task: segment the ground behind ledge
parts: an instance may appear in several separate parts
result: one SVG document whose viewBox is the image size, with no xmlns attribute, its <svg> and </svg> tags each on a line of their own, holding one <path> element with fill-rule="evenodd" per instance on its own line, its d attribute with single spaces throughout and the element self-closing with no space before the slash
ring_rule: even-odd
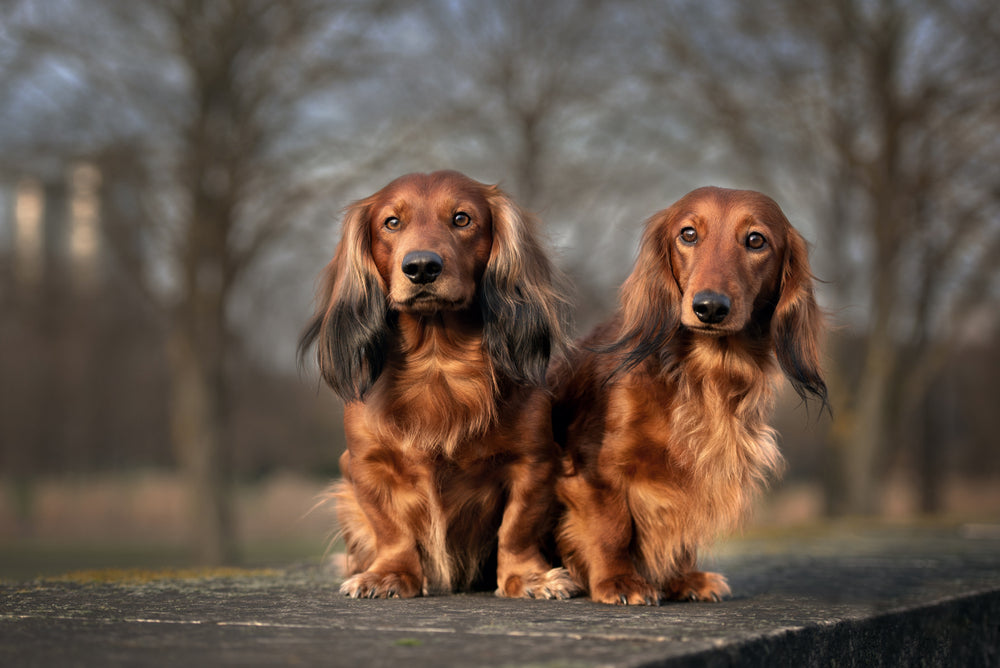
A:
<svg viewBox="0 0 1000 668">
<path fill-rule="evenodd" d="M 323 566 L 300 564 L 253 570 L 80 572 L 57 578 L 0 585 L 0 666 L 231 666 L 314 665 L 343 666 L 655 666 L 1000 665 L 1000 524 L 971 524 L 929 527 L 831 527 L 727 542 L 707 565 L 728 575 L 735 596 L 721 603 L 668 603 L 659 608 L 602 606 L 579 598 L 569 601 L 503 600 L 486 593 L 384 601 L 351 600 L 338 595 L 336 578 Z"/>
</svg>

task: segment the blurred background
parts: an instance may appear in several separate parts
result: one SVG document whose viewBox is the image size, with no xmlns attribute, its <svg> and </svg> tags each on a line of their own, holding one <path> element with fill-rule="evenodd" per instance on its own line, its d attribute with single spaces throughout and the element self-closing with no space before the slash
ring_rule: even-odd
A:
<svg viewBox="0 0 1000 668">
<path fill-rule="evenodd" d="M 0 0 L 0 578 L 94 566 L 212 564 L 320 557 L 333 530 L 328 510 L 309 511 L 336 469 L 342 447 L 341 406 L 310 368 L 296 369 L 296 338 L 310 311 L 316 277 L 334 251 L 342 208 L 404 172 L 451 168 L 500 184 L 540 218 L 561 267 L 574 279 L 578 334 L 610 312 L 620 283 L 630 270 L 643 220 L 700 184 L 755 188 L 772 195 L 807 238 L 830 328 L 825 357 L 834 419 L 784 389 L 776 420 L 790 467 L 762 501 L 750 527 L 801 526 L 830 517 L 991 521 L 1000 516 L 1000 404 L 996 387 L 1000 363 L 1000 10 L 995 0 L 665 1 L 251 0 Z"/>
</svg>

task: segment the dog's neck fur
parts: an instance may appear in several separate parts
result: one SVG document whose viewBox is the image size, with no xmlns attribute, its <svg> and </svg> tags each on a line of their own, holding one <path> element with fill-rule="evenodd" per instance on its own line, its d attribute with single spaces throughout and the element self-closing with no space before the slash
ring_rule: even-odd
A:
<svg viewBox="0 0 1000 668">
<path fill-rule="evenodd" d="M 695 488 L 713 491 L 714 498 L 705 498 L 702 506 L 708 515 L 709 523 L 721 530 L 728 530 L 738 523 L 752 500 L 769 479 L 782 470 L 783 460 L 776 442 L 776 434 L 769 424 L 774 402 L 774 389 L 778 374 L 769 339 L 736 335 L 715 338 L 681 329 L 670 343 L 669 363 L 661 369 L 661 378 L 673 387 L 678 396 L 669 419 L 673 441 L 682 444 L 680 465 L 686 469 Z M 691 411 L 690 406 L 701 406 L 703 410 Z"/>
<path fill-rule="evenodd" d="M 453 456 L 461 443 L 484 433 L 497 419 L 499 386 L 492 365 L 482 346 L 482 323 L 473 311 L 461 311 L 419 315 L 400 313 L 396 322 L 394 347 L 387 366 L 377 384 L 378 405 L 388 437 L 394 439 L 405 449 Z"/>
</svg>

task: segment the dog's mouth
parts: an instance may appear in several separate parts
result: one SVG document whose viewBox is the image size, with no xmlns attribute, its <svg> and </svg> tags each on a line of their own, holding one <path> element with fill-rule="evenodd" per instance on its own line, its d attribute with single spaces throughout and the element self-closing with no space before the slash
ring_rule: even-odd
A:
<svg viewBox="0 0 1000 668">
<path fill-rule="evenodd" d="M 429 290 L 419 290 L 396 304 L 397 308 L 402 311 L 425 314 L 443 311 L 458 310 L 467 306 L 466 300 L 453 299 L 445 297 Z"/>
<path fill-rule="evenodd" d="M 726 336 L 734 333 L 732 330 L 714 325 L 699 325 L 697 326 L 688 326 L 688 329 L 696 333 L 716 338 Z"/>
<path fill-rule="evenodd" d="M 735 327 L 726 323 L 710 324 L 699 323 L 696 325 L 684 325 L 687 329 L 697 334 L 713 338 L 719 338 L 736 335 L 743 331 L 745 327 Z"/>
</svg>

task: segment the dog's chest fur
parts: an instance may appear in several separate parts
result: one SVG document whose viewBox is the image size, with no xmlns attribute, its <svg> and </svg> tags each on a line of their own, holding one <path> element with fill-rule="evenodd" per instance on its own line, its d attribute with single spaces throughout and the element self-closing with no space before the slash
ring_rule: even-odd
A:
<svg viewBox="0 0 1000 668">
<path fill-rule="evenodd" d="M 475 334 L 459 334 L 445 327 L 429 326 L 419 331 L 402 333 L 397 350 L 377 383 L 370 405 L 379 418 L 375 422 L 384 440 L 396 442 L 401 449 L 441 453 L 451 458 L 463 443 L 483 436 L 497 421 L 498 390 L 492 364 L 483 350 L 481 337 Z"/>
<path fill-rule="evenodd" d="M 774 433 L 768 422 L 773 404 L 773 365 L 770 360 L 735 354 L 722 365 L 706 356 L 720 351 L 694 351 L 679 360 L 678 364 L 637 385 L 623 385 L 616 403 L 640 414 L 609 416 L 623 446 L 615 458 L 623 482 L 636 533 L 634 548 L 650 579 L 662 582 L 669 580 L 683 555 L 715 539 L 719 533 L 733 528 L 743 518 L 752 499 L 783 464 Z M 725 376 L 718 373 L 719 368 L 727 369 Z"/>
</svg>

